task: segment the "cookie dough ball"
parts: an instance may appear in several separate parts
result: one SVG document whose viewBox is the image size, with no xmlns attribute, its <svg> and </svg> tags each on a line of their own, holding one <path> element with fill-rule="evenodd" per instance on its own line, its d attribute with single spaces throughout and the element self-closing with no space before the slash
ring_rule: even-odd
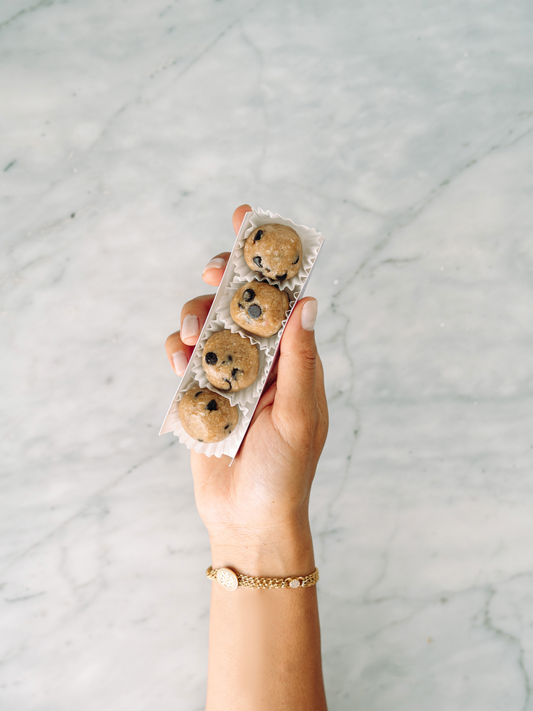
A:
<svg viewBox="0 0 533 711">
<path fill-rule="evenodd" d="M 249 235 L 244 246 L 244 257 L 247 264 L 252 270 L 258 272 L 271 279 L 277 279 L 281 281 L 289 279 L 297 274 L 301 265 L 303 253 L 302 243 L 298 234 L 290 227 L 278 224 L 267 224 L 261 226 Z"/>
<path fill-rule="evenodd" d="M 289 307 L 289 297 L 286 292 L 264 282 L 253 281 L 248 284 L 243 285 L 233 296 L 230 306 L 231 318 L 242 328 L 258 336 L 269 337 L 277 333 L 280 329 Z"/>
<path fill-rule="evenodd" d="M 181 423 L 187 433 L 192 437 L 200 442 L 211 443 L 222 441 L 232 433 L 238 421 L 238 408 L 231 405 L 228 399 L 207 389 L 196 387 L 187 391 L 180 401 L 178 407 L 178 412 Z"/>
<path fill-rule="evenodd" d="M 259 369 L 259 355 L 257 346 L 251 343 L 249 339 L 227 330 L 222 330 L 213 334 L 207 341 L 203 351 L 202 363 L 207 378 L 212 385 L 224 391 L 237 391 L 246 388 L 256 380 Z"/>
</svg>

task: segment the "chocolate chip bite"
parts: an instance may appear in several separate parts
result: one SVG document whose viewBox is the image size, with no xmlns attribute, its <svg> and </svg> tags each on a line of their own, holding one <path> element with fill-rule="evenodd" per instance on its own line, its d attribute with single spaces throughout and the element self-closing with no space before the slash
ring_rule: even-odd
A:
<svg viewBox="0 0 533 711">
<path fill-rule="evenodd" d="M 253 281 L 240 287 L 233 297 L 230 306 L 230 311 L 232 319 L 245 330 L 258 336 L 269 337 L 277 333 L 281 327 L 289 307 L 289 297 L 286 292 L 265 282 Z"/>
<path fill-rule="evenodd" d="M 297 274 L 301 266 L 303 251 L 302 245 L 299 235 L 290 227 L 278 224 L 266 224 L 261 226 L 249 235 L 244 245 L 244 257 L 249 268 L 271 279 L 283 280 L 289 279 Z"/>
<path fill-rule="evenodd" d="M 211 384 L 223 391 L 239 391 L 249 386 L 256 380 L 259 369 L 259 357 L 258 348 L 247 338 L 227 330 L 222 330 L 213 334 L 207 341 L 204 347 L 202 361 L 203 367 L 207 378 Z"/>
<path fill-rule="evenodd" d="M 199 442 L 212 443 L 222 441 L 232 433 L 238 422 L 238 408 L 231 405 L 228 399 L 207 389 L 194 387 L 185 393 L 178 405 L 178 414 L 182 425 L 187 433 Z"/>
</svg>

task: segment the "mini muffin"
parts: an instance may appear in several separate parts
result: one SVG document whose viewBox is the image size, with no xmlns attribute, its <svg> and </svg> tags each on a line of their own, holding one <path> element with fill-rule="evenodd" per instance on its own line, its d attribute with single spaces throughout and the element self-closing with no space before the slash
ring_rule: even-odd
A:
<svg viewBox="0 0 533 711">
<path fill-rule="evenodd" d="M 298 273 L 302 262 L 303 250 L 300 238 L 296 231 L 287 226 L 278 224 L 265 224 L 250 234 L 244 245 L 244 258 L 249 268 L 271 279 L 283 280 L 289 279 Z"/>
<path fill-rule="evenodd" d="M 239 416 L 237 407 L 232 406 L 227 398 L 208 389 L 194 387 L 185 393 L 178 405 L 178 412 L 181 423 L 187 433 L 199 442 L 212 443 L 222 441 L 231 434 L 237 425 Z"/>
<path fill-rule="evenodd" d="M 240 287 L 233 297 L 230 306 L 231 318 L 241 327 L 249 332 L 262 337 L 269 337 L 277 333 L 286 317 L 286 313 L 289 307 L 289 295 L 277 287 L 264 282 L 253 281 Z"/>
<path fill-rule="evenodd" d="M 258 348 L 247 338 L 227 330 L 222 330 L 213 334 L 207 341 L 204 347 L 202 361 L 203 367 L 207 378 L 212 385 L 224 391 L 239 391 L 249 386 L 256 380 L 259 369 L 259 357 Z"/>
</svg>

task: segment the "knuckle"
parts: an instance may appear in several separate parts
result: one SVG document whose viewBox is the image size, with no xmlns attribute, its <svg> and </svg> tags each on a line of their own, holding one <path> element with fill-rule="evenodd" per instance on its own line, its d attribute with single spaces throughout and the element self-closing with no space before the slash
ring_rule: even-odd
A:
<svg viewBox="0 0 533 711">
<path fill-rule="evenodd" d="M 183 306 L 181 312 L 182 320 L 185 315 L 190 313 L 194 313 L 196 305 L 197 305 L 198 299 L 194 299 L 187 301 Z"/>
<path fill-rule="evenodd" d="M 298 355 L 298 360 L 301 368 L 306 371 L 314 371 L 316 368 L 316 349 L 312 348 L 307 348 L 300 351 Z"/>
<path fill-rule="evenodd" d="M 179 332 L 174 332 L 176 333 L 171 334 L 166 338 L 165 343 L 165 348 L 172 348 L 172 347 L 176 340 L 179 336 Z"/>
</svg>

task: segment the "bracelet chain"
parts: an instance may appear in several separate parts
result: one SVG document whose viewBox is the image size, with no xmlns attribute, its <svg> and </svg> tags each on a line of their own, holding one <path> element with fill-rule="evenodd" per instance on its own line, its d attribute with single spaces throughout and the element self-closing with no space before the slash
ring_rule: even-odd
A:
<svg viewBox="0 0 533 711">
<path fill-rule="evenodd" d="M 319 570 L 316 568 L 311 574 L 304 576 L 292 576 L 284 578 L 276 578 L 254 577 L 241 574 L 235 574 L 238 586 L 247 588 L 262 589 L 309 587 L 316 585 L 319 579 Z M 213 569 L 209 567 L 206 572 L 206 576 L 212 580 L 217 580 L 217 574 L 219 569 Z"/>
</svg>

